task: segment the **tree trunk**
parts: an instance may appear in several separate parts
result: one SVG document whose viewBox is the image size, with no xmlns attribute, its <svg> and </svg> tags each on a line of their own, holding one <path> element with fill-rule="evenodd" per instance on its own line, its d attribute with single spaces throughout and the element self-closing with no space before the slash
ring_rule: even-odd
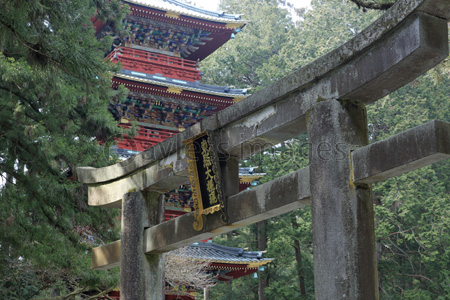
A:
<svg viewBox="0 0 450 300">
<path fill-rule="evenodd" d="M 377 266 L 381 262 L 383 254 L 383 246 L 380 240 L 376 244 L 376 252 Z M 378 287 L 379 295 L 383 294 L 382 293 L 382 274 L 378 269 Z M 379 206 L 383 205 L 379 197 L 374 197 L 374 205 Z M 376 220 L 375 224 L 375 228 L 379 227 L 378 226 L 378 220 Z"/>
<path fill-rule="evenodd" d="M 210 292 L 209 287 L 205 288 L 204 289 L 204 300 L 209 300 L 210 298 L 209 296 Z"/>
<path fill-rule="evenodd" d="M 296 238 L 294 237 L 293 242 L 294 240 L 294 247 L 296 260 L 297 268 L 297 273 L 299 284 L 300 293 L 301 297 L 305 297 L 306 296 L 306 292 L 304 279 L 301 252 L 300 241 Z M 296 230 L 298 226 L 295 219 L 295 215 L 292 215 L 291 220 L 291 224 L 293 229 Z"/>
<path fill-rule="evenodd" d="M 379 264 L 382 259 L 382 255 L 383 247 L 381 242 L 379 242 L 376 244 L 377 252 L 377 264 Z M 383 294 L 382 293 L 382 274 L 379 270 L 378 275 L 378 285 L 379 295 Z"/>
<path fill-rule="evenodd" d="M 261 252 L 262 251 L 266 250 L 267 246 L 267 225 L 266 221 L 262 221 L 257 223 L 257 240 L 258 248 Z M 266 300 L 265 293 L 265 288 L 269 286 L 269 282 L 267 277 L 267 273 L 260 272 L 258 278 L 259 283 L 258 286 L 258 299 L 261 300 Z"/>
</svg>

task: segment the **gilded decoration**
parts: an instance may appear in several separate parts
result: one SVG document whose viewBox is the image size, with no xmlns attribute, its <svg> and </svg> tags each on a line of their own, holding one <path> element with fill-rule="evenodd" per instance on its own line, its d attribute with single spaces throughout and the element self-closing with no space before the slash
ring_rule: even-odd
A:
<svg viewBox="0 0 450 300">
<path fill-rule="evenodd" d="M 184 140 L 187 160 L 192 193 L 192 197 L 194 204 L 194 215 L 195 221 L 193 225 L 194 229 L 199 231 L 203 228 L 204 222 L 203 215 L 212 214 L 216 212 L 222 211 L 223 215 L 222 220 L 227 219 L 223 211 L 224 206 L 220 175 L 220 170 L 218 156 L 215 150 L 214 143 L 211 132 L 206 131 L 185 141 Z"/>
</svg>

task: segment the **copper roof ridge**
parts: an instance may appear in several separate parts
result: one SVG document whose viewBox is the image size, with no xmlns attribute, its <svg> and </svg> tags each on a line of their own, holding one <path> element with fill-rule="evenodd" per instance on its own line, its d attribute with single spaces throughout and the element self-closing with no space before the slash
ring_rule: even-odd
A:
<svg viewBox="0 0 450 300">
<path fill-rule="evenodd" d="M 226 14 L 222 12 L 213 12 L 184 3 L 174 0 L 161 0 L 159 1 L 166 2 L 171 5 L 178 6 L 177 8 L 160 6 L 155 4 L 152 4 L 143 0 L 123 0 L 124 2 L 128 2 L 133 4 L 155 9 L 172 12 L 178 14 L 194 18 L 210 21 L 222 23 L 235 23 L 243 25 L 247 24 L 249 22 L 240 19 L 240 15 L 236 15 Z"/>
</svg>

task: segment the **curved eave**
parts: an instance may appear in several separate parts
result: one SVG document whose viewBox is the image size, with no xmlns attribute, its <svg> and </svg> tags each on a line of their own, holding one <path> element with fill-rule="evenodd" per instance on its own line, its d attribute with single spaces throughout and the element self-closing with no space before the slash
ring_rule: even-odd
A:
<svg viewBox="0 0 450 300">
<path fill-rule="evenodd" d="M 248 23 L 248 21 L 237 19 L 235 19 L 239 16 L 229 15 L 225 15 L 230 17 L 224 18 L 216 17 L 212 15 L 208 15 L 203 13 L 200 13 L 201 9 L 195 7 L 191 10 L 184 10 L 181 8 L 173 7 L 166 7 L 158 5 L 147 3 L 142 1 L 130 0 L 125 0 L 123 1 L 132 5 L 139 6 L 156 10 L 164 11 L 168 17 L 177 18 L 181 16 L 192 18 L 205 21 L 220 23 L 226 27 L 234 29 L 235 28 L 242 27 Z M 216 14 L 218 13 L 208 12 L 211 14 Z"/>
<path fill-rule="evenodd" d="M 236 265 L 243 268 L 255 268 L 269 263 L 275 259 L 271 258 L 264 258 L 262 256 L 265 251 L 248 251 L 243 248 L 230 247 L 217 244 L 199 242 L 193 244 L 186 249 L 188 249 L 185 255 L 191 259 L 210 263 L 211 264 L 232 265 Z"/>
<path fill-rule="evenodd" d="M 261 174 L 256 174 L 248 175 L 240 174 L 239 177 L 241 183 L 251 183 L 256 180 L 258 180 L 265 176 L 267 174 L 263 173 Z"/>
<path fill-rule="evenodd" d="M 272 258 L 265 258 L 258 260 L 254 259 L 250 261 L 248 260 L 241 260 L 235 259 L 237 260 L 227 259 L 219 259 L 200 257 L 189 257 L 193 260 L 204 262 L 207 262 L 211 264 L 219 264 L 234 265 L 238 265 L 242 267 L 251 268 L 256 268 L 270 263 L 275 260 Z"/>
<path fill-rule="evenodd" d="M 237 94 L 222 93 L 208 90 L 201 89 L 170 83 L 160 81 L 145 79 L 138 77 L 127 75 L 115 73 L 113 77 L 121 78 L 127 80 L 144 83 L 147 84 L 160 86 L 168 88 L 167 92 L 176 94 L 180 94 L 183 91 L 198 93 L 211 95 L 229 98 L 232 98 L 234 102 L 238 102 L 247 97 L 247 95 Z"/>
</svg>

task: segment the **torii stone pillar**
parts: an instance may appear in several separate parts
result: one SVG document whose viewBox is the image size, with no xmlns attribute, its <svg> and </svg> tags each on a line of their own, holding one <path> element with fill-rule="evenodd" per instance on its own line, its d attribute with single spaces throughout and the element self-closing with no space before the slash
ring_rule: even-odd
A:
<svg viewBox="0 0 450 300">
<path fill-rule="evenodd" d="M 145 254 L 144 249 L 144 230 L 149 227 L 159 224 L 164 220 L 164 196 L 156 192 L 145 191 L 143 192 L 132 192 L 124 195 L 122 206 L 122 236 L 120 266 L 120 300 L 163 300 L 165 296 L 164 289 L 164 254 Z"/>
<path fill-rule="evenodd" d="M 310 178 L 312 221 L 314 256 L 315 296 L 319 300 L 373 300 L 378 299 L 377 276 L 375 249 L 373 202 L 371 186 L 366 184 L 354 185 L 352 176 L 351 150 L 368 144 L 367 118 L 364 104 L 348 101 L 328 100 L 316 103 L 309 113 L 308 128 L 310 143 Z"/>
</svg>

